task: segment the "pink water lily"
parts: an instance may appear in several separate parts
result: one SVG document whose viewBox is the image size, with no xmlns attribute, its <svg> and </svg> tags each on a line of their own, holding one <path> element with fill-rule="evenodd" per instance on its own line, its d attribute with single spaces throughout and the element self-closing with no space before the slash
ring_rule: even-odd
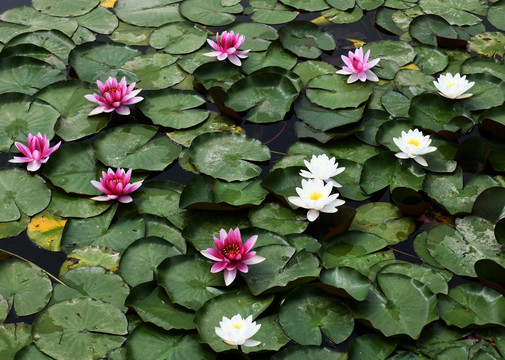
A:
<svg viewBox="0 0 505 360">
<path fill-rule="evenodd" d="M 136 96 L 142 89 L 133 90 L 136 84 L 135 81 L 128 86 L 126 84 L 126 79 L 124 76 L 119 83 L 115 78 L 110 77 L 106 80 L 105 84 L 98 80 L 97 83 L 98 88 L 102 96 L 95 94 L 89 94 L 85 95 L 86 99 L 100 105 L 93 110 L 87 115 L 96 115 L 104 112 L 106 113 L 115 111 L 119 114 L 124 115 L 130 114 L 130 110 L 127 105 L 135 104 L 143 100 L 143 97 Z"/>
<path fill-rule="evenodd" d="M 213 248 L 209 248 L 201 251 L 202 255 L 212 260 L 217 261 L 211 268 L 211 272 L 216 273 L 224 270 L 224 278 L 226 286 L 230 285 L 236 277 L 237 269 L 242 272 L 248 273 L 248 265 L 256 264 L 265 260 L 264 257 L 257 255 L 255 251 L 250 251 L 257 241 L 258 235 L 251 236 L 243 245 L 239 228 L 234 230 L 230 229 L 228 235 L 224 229 L 220 229 L 220 238 L 214 237 L 214 242 L 217 249 Z"/>
<path fill-rule="evenodd" d="M 369 80 L 376 83 L 379 79 L 370 69 L 376 65 L 380 60 L 379 58 L 373 60 L 369 62 L 368 61 L 370 54 L 370 50 L 367 51 L 365 55 L 363 55 L 363 48 L 359 48 L 353 53 L 349 50 L 348 57 L 343 55 L 341 57 L 346 66 L 345 66 L 340 70 L 336 72 L 337 74 L 350 75 L 347 80 L 347 83 L 352 83 L 358 80 L 358 79 L 363 82 Z"/>
<path fill-rule="evenodd" d="M 102 172 L 102 177 L 99 182 L 94 180 L 91 181 L 92 185 L 105 194 L 105 195 L 94 197 L 91 199 L 99 201 L 107 201 L 116 199 L 120 202 L 124 203 L 128 203 L 132 201 L 132 197 L 128 195 L 140 187 L 143 181 L 141 181 L 130 184 L 132 169 L 129 169 L 126 173 L 122 168 L 117 168 L 116 172 L 109 168 L 107 173 Z"/>
<path fill-rule="evenodd" d="M 60 147 L 61 141 L 53 147 L 50 147 L 50 142 L 47 138 L 46 134 L 42 135 L 41 132 L 34 136 L 30 133 L 27 138 L 28 147 L 20 142 L 15 142 L 15 145 L 21 153 L 25 155 L 24 157 L 14 156 L 15 157 L 8 162 L 15 163 L 28 163 L 27 168 L 28 171 L 35 171 L 39 169 L 43 163 L 46 163 L 50 155 Z"/>
<path fill-rule="evenodd" d="M 245 36 L 238 33 L 236 34 L 232 31 L 228 32 L 224 31 L 220 37 L 218 32 L 216 35 L 216 42 L 209 39 L 207 39 L 208 44 L 212 47 L 215 51 L 203 54 L 206 56 L 216 56 L 218 60 L 222 61 L 227 58 L 235 65 L 240 66 L 241 62 L 239 58 L 247 58 L 246 54 L 251 50 L 237 50 L 243 43 L 245 39 Z"/>
</svg>

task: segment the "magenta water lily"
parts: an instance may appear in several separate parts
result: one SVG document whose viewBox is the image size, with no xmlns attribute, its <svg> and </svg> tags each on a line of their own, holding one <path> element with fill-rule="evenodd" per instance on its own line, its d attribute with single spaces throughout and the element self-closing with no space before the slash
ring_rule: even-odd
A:
<svg viewBox="0 0 505 360">
<path fill-rule="evenodd" d="M 356 49 L 354 53 L 349 50 L 348 56 L 341 55 L 341 57 L 344 62 L 346 66 L 345 66 L 340 70 L 336 72 L 337 74 L 350 75 L 347 80 L 347 83 L 352 83 L 358 80 L 364 82 L 368 80 L 376 83 L 379 79 L 370 69 L 376 65 L 380 60 L 379 58 L 372 60 L 369 63 L 368 61 L 370 54 L 370 50 L 367 51 L 365 55 L 363 55 L 363 48 L 358 48 L 360 49 Z"/>
<path fill-rule="evenodd" d="M 130 108 L 126 106 L 140 102 L 144 98 L 136 95 L 143 89 L 138 89 L 134 90 L 136 83 L 134 82 L 127 86 L 125 77 L 123 77 L 119 83 L 115 78 L 109 77 L 104 84 L 99 80 L 97 80 L 97 86 L 102 96 L 95 94 L 84 95 L 86 99 L 100 105 L 97 107 L 88 114 L 90 116 L 114 111 L 122 115 L 126 115 L 130 114 Z"/>
<path fill-rule="evenodd" d="M 228 58 L 234 65 L 240 66 L 241 64 L 240 58 L 247 58 L 246 54 L 251 50 L 237 50 L 243 43 L 245 39 L 245 36 L 238 33 L 236 34 L 232 31 L 228 32 L 224 31 L 220 37 L 218 32 L 216 35 L 216 42 L 209 39 L 207 41 L 208 43 L 215 51 L 203 54 L 206 56 L 216 56 L 218 60 L 222 61 Z"/>
<path fill-rule="evenodd" d="M 91 198 L 98 201 L 119 200 L 117 201 L 124 203 L 130 203 L 133 199 L 129 194 L 138 189 L 142 185 L 142 181 L 130 183 L 131 173 L 132 175 L 132 169 L 130 169 L 125 173 L 124 169 L 118 167 L 115 172 L 109 168 L 107 173 L 102 171 L 102 178 L 98 181 L 92 180 L 91 183 L 99 190 L 106 194 Z"/>
<path fill-rule="evenodd" d="M 53 147 L 50 147 L 50 142 L 45 134 L 38 133 L 36 136 L 30 133 L 27 138 L 27 146 L 19 142 L 15 142 L 15 145 L 22 154 L 25 155 L 24 157 L 16 156 L 8 162 L 15 163 L 27 163 L 27 171 L 37 171 L 43 163 L 46 163 L 50 155 L 60 147 L 61 141 Z"/>
<path fill-rule="evenodd" d="M 251 251 L 257 240 L 257 235 L 251 236 L 243 245 L 239 228 L 234 230 L 230 229 L 228 233 L 223 229 L 220 230 L 220 238 L 214 237 L 214 241 L 216 248 L 210 248 L 200 251 L 202 255 L 212 260 L 217 261 L 211 268 L 211 273 L 216 273 L 224 270 L 224 279 L 227 286 L 233 282 L 236 276 L 237 270 L 246 273 L 248 272 L 248 265 L 257 264 L 265 260 L 264 257 L 257 255 L 255 251 Z"/>
</svg>

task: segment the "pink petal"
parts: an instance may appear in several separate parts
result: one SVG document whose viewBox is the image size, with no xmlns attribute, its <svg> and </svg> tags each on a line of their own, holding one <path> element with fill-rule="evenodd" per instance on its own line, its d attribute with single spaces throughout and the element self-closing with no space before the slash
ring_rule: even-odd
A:
<svg viewBox="0 0 505 360">
<path fill-rule="evenodd" d="M 235 279 L 237 270 L 236 269 L 230 270 L 225 269 L 224 272 L 224 277 L 225 285 L 227 286 L 231 284 L 234 280 Z"/>
<path fill-rule="evenodd" d="M 29 163 L 28 162 L 27 170 L 30 171 L 36 171 L 41 167 L 41 163 L 38 161 L 34 160 Z"/>
<path fill-rule="evenodd" d="M 128 106 L 120 106 L 115 109 L 116 113 L 120 114 L 121 115 L 128 115 L 130 114 L 130 110 Z"/>
<path fill-rule="evenodd" d="M 237 269 L 242 272 L 245 273 L 249 272 L 248 271 L 248 268 L 246 264 L 243 262 L 237 262 L 236 265 L 237 265 Z"/>
<path fill-rule="evenodd" d="M 251 237 L 244 243 L 243 247 L 243 251 L 242 251 L 244 254 L 249 252 L 255 244 L 257 240 L 258 236 L 256 235 L 255 235 Z"/>
<path fill-rule="evenodd" d="M 128 203 L 133 201 L 132 197 L 128 195 L 122 195 L 118 197 L 117 200 L 122 203 Z"/>
<path fill-rule="evenodd" d="M 213 248 L 208 248 L 205 250 L 200 251 L 201 254 L 207 258 L 208 258 L 215 261 L 224 261 L 224 257 L 220 252 Z"/>
<path fill-rule="evenodd" d="M 214 264 L 211 269 L 211 273 L 216 273 L 225 270 L 225 274 L 226 276 L 226 271 L 228 271 L 224 269 L 226 268 L 227 263 L 223 261 L 221 261 Z"/>
</svg>

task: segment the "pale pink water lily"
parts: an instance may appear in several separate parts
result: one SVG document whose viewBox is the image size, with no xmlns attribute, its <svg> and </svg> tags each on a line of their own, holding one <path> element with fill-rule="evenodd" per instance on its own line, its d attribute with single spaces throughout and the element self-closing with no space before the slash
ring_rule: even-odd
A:
<svg viewBox="0 0 505 360">
<path fill-rule="evenodd" d="M 119 114 L 124 115 L 130 114 L 130 108 L 126 106 L 140 102 L 144 98 L 136 95 L 143 89 L 138 89 L 134 90 L 136 83 L 134 82 L 127 86 L 125 77 L 123 77 L 119 83 L 115 78 L 110 77 L 106 80 L 105 84 L 98 80 L 97 83 L 98 88 L 102 96 L 95 94 L 89 94 L 85 95 L 86 99 L 100 105 L 97 107 L 88 114 L 89 116 L 115 111 Z"/>
<path fill-rule="evenodd" d="M 53 147 L 50 147 L 50 142 L 47 138 L 46 134 L 42 135 L 41 132 L 34 136 L 30 133 L 27 138 L 27 146 L 19 142 L 15 142 L 15 145 L 22 154 L 26 156 L 22 157 L 16 156 L 8 162 L 15 163 L 28 163 L 27 168 L 28 171 L 35 171 L 39 169 L 43 163 L 46 163 L 50 155 L 60 147 L 61 141 Z"/>
<path fill-rule="evenodd" d="M 370 54 L 370 50 L 367 51 L 365 55 L 363 55 L 363 48 L 358 48 L 353 54 L 350 50 L 347 56 L 342 55 L 341 57 L 345 65 L 342 69 L 336 72 L 337 74 L 350 75 L 347 80 L 347 83 L 352 83 L 358 80 L 364 82 L 368 80 L 376 83 L 379 79 L 370 69 L 376 65 L 380 60 L 379 58 L 372 60 L 369 63 L 368 61 Z"/>
<path fill-rule="evenodd" d="M 222 61 L 227 58 L 235 65 L 240 66 L 241 64 L 240 58 L 247 58 L 246 54 L 251 50 L 237 50 L 243 43 L 245 39 L 245 36 L 238 33 L 236 34 L 232 31 L 228 32 L 224 31 L 220 37 L 218 32 L 216 35 L 216 42 L 209 39 L 207 39 L 208 44 L 212 47 L 215 51 L 203 54 L 206 56 L 216 56 L 218 60 Z"/>
<path fill-rule="evenodd" d="M 102 171 L 102 177 L 99 182 L 94 180 L 91 181 L 92 185 L 105 194 L 100 196 L 94 197 L 91 199 L 99 201 L 107 201 L 116 199 L 120 202 L 125 203 L 130 203 L 133 199 L 129 194 L 141 187 L 142 181 L 136 182 L 130 184 L 132 169 L 129 169 L 126 173 L 122 168 L 117 168 L 116 172 L 109 168 L 107 173 Z"/>
<path fill-rule="evenodd" d="M 261 324 L 256 324 L 256 322 L 252 321 L 252 315 L 247 316 L 244 320 L 240 314 L 236 314 L 230 319 L 224 316 L 220 322 L 219 327 L 215 327 L 215 331 L 218 336 L 221 337 L 222 341 L 230 346 L 239 345 L 250 347 L 259 345 L 262 342 L 249 339 L 257 333 L 261 326 Z"/>
<path fill-rule="evenodd" d="M 200 251 L 202 255 L 212 260 L 217 261 L 211 268 L 211 273 L 216 273 L 224 270 L 224 278 L 226 286 L 230 285 L 236 277 L 237 269 L 242 272 L 248 273 L 248 265 L 257 264 L 265 260 L 264 257 L 257 255 L 255 251 L 251 251 L 257 240 L 257 235 L 251 236 L 243 245 L 239 228 L 234 230 L 230 229 L 228 235 L 224 229 L 220 229 L 220 238 L 214 237 L 214 241 L 216 248 L 210 248 Z"/>
</svg>

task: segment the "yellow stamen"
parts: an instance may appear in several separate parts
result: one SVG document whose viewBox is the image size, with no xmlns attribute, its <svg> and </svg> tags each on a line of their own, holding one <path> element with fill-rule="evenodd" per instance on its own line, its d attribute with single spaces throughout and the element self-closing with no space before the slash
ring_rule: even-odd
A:
<svg viewBox="0 0 505 360">
<path fill-rule="evenodd" d="M 420 146 L 420 141 L 416 139 L 410 139 L 408 142 L 408 144 L 418 146 Z"/>
<path fill-rule="evenodd" d="M 451 87 L 455 86 L 456 85 L 453 81 L 452 83 L 449 83 L 448 86 Z"/>
<path fill-rule="evenodd" d="M 243 324 L 234 324 L 233 326 L 237 329 L 241 329 L 242 325 Z"/>
<path fill-rule="evenodd" d="M 317 191 L 316 191 L 312 193 L 311 192 L 310 199 L 311 200 L 317 200 L 323 196 L 321 192 Z"/>
</svg>

